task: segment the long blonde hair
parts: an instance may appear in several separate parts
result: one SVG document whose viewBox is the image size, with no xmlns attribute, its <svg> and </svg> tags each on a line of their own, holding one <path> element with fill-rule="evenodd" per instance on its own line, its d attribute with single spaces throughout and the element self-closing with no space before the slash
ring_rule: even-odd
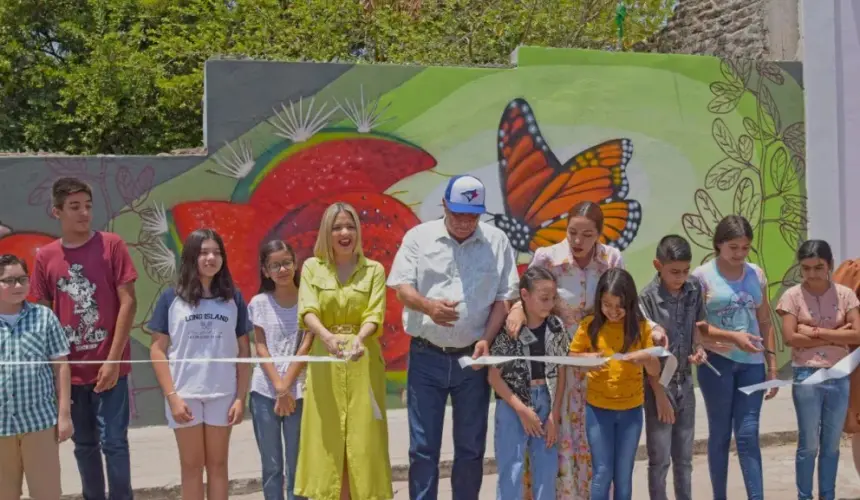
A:
<svg viewBox="0 0 860 500">
<path fill-rule="evenodd" d="M 357 212 L 354 207 L 349 204 L 342 202 L 336 202 L 327 208 L 322 217 L 320 227 L 314 249 L 314 256 L 322 260 L 330 263 L 334 263 L 334 254 L 332 240 L 332 230 L 336 217 L 342 212 L 348 213 L 352 218 L 356 226 L 356 241 L 354 249 L 354 254 L 361 257 L 363 253 L 362 236 L 360 220 Z"/>
</svg>

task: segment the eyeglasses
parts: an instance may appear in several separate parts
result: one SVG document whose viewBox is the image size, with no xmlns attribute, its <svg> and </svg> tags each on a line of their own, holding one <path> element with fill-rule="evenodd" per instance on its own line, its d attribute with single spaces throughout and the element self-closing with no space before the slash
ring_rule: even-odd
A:
<svg viewBox="0 0 860 500">
<path fill-rule="evenodd" d="M 21 286 L 25 286 L 29 284 L 29 276 L 19 276 L 17 277 L 13 277 L 0 279 L 0 283 L 7 287 L 14 287 L 16 284 Z"/>
<path fill-rule="evenodd" d="M 273 273 L 280 271 L 282 269 L 288 270 L 293 268 L 294 263 L 290 261 L 285 261 L 281 262 L 270 263 L 267 267 L 268 270 Z"/>
</svg>

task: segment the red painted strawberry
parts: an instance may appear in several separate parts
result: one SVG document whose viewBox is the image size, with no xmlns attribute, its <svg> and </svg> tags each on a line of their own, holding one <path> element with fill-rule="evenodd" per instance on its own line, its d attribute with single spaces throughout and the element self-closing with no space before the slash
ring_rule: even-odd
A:
<svg viewBox="0 0 860 500">
<path fill-rule="evenodd" d="M 262 215 L 260 222 L 265 225 L 273 223 L 290 210 L 322 197 L 348 192 L 383 192 L 401 179 L 434 167 L 436 163 L 434 158 L 419 147 L 391 137 L 377 134 L 361 134 L 345 131 L 318 132 L 308 143 L 286 143 L 279 145 L 280 149 L 262 155 L 254 172 L 239 183 L 232 197 L 233 201 L 247 202 L 259 209 Z"/>
<path fill-rule="evenodd" d="M 174 228 L 170 233 L 175 237 L 171 244 L 179 257 L 186 236 L 198 228 L 213 228 L 223 239 L 232 276 L 247 301 L 258 292 L 259 282 L 258 250 L 268 229 L 258 224 L 259 214 L 255 208 L 248 205 L 217 201 L 197 201 L 178 204 L 171 209 L 169 215 Z"/>
<path fill-rule="evenodd" d="M 317 231 L 323 214 L 327 207 L 338 201 L 347 203 L 353 206 L 359 214 L 362 228 L 373 226 L 377 226 L 391 232 L 389 239 L 394 238 L 400 242 L 405 232 L 421 222 L 410 208 L 395 198 L 382 193 L 366 192 L 356 192 L 330 195 L 314 200 L 285 216 L 275 228 L 273 232 L 278 235 L 296 234 Z M 369 242 L 365 236 L 365 245 Z"/>
<path fill-rule="evenodd" d="M 25 262 L 31 274 L 33 272 L 36 254 L 40 248 L 56 240 L 58 238 L 42 233 L 13 233 L 0 237 L 0 255 L 5 254 L 14 254 Z M 32 293 L 27 300 L 34 301 Z"/>
</svg>

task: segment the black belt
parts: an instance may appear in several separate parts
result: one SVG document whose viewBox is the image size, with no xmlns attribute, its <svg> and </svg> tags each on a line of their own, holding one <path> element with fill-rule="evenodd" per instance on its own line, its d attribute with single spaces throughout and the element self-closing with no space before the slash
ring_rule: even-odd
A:
<svg viewBox="0 0 860 500">
<path fill-rule="evenodd" d="M 442 347 L 432 343 L 424 338 L 416 337 L 412 337 L 411 341 L 414 346 L 419 347 L 426 348 L 445 354 L 455 355 L 460 354 L 467 354 L 471 355 L 474 351 L 475 343 L 465 347 Z"/>
</svg>

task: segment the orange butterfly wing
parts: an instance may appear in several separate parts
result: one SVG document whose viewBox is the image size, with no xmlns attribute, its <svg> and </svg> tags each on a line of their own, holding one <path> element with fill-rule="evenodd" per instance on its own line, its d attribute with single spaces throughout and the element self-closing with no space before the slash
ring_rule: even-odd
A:
<svg viewBox="0 0 860 500">
<path fill-rule="evenodd" d="M 571 207 L 582 201 L 599 203 L 604 212 L 605 222 L 601 241 L 622 249 L 626 248 L 635 236 L 641 221 L 641 206 L 634 200 L 624 200 L 630 188 L 625 169 L 632 156 L 632 142 L 627 139 L 614 139 L 589 148 L 562 164 L 552 152 L 542 135 L 530 106 L 524 99 L 514 99 L 505 109 L 499 127 L 498 153 L 501 185 L 506 215 L 496 217 L 496 224 L 506 232 L 518 251 L 533 251 L 537 248 L 562 241 L 566 236 L 566 216 Z"/>
</svg>

